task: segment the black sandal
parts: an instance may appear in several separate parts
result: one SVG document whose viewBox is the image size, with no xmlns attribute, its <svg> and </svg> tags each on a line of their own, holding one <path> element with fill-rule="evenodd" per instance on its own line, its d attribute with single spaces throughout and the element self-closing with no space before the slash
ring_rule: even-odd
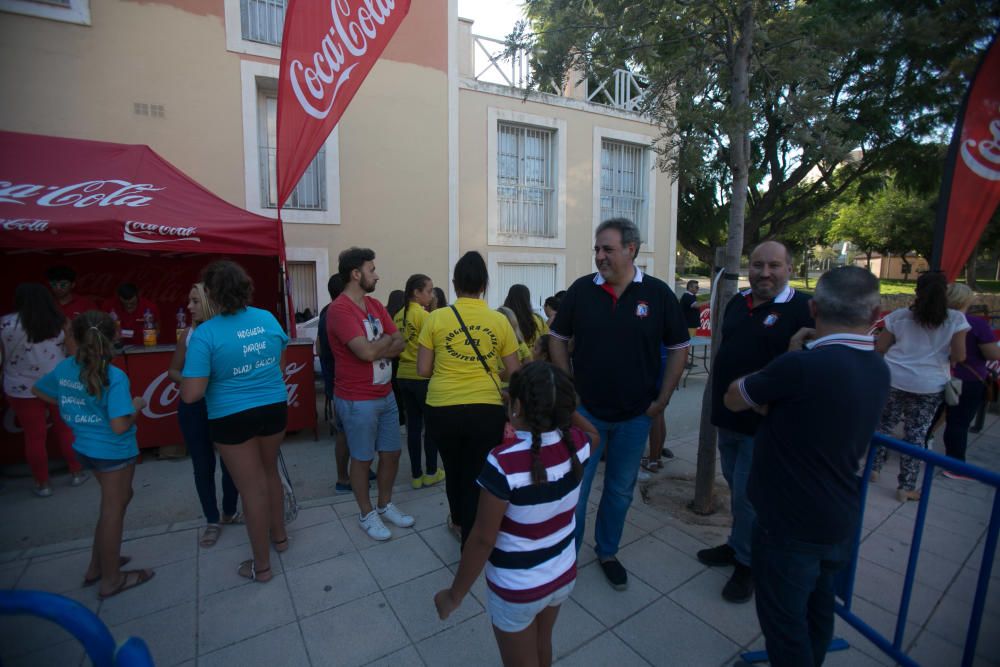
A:
<svg viewBox="0 0 1000 667">
<path fill-rule="evenodd" d="M 260 570 L 256 570 L 254 561 L 252 559 L 241 562 L 237 572 L 239 576 L 254 581 L 265 583 L 271 580 L 272 576 L 269 576 L 265 579 L 261 579 L 260 576 L 271 572 L 271 568 L 269 567 Z"/>
<path fill-rule="evenodd" d="M 282 553 L 288 550 L 289 546 L 289 539 L 287 536 L 284 539 L 276 541 L 272 541 L 272 544 L 276 552 Z"/>
</svg>

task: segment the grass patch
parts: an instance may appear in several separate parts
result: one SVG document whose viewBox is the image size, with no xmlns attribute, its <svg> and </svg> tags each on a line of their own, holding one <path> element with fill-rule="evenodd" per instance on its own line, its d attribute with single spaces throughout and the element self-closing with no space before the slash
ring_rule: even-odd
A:
<svg viewBox="0 0 1000 667">
<path fill-rule="evenodd" d="M 888 279 L 881 279 L 880 284 L 880 293 L 884 295 L 902 294 L 909 295 L 915 295 L 916 280 L 909 281 Z M 1000 294 L 1000 281 L 994 280 L 985 280 L 979 279 L 977 283 L 977 293 Z M 801 279 L 793 279 L 788 282 L 795 289 L 808 291 L 815 288 L 816 280 L 819 276 L 809 278 L 809 287 L 806 287 L 805 281 Z M 964 283 L 964 278 L 956 281 Z"/>
</svg>

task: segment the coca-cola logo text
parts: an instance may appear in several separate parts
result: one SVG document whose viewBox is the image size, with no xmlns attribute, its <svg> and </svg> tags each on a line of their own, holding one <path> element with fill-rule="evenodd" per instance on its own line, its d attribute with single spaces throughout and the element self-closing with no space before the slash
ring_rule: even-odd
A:
<svg viewBox="0 0 1000 667">
<path fill-rule="evenodd" d="M 24 205 L 29 200 L 40 206 L 54 207 L 69 206 L 76 208 L 83 208 L 95 205 L 102 207 L 114 206 L 143 207 L 148 205 L 153 198 L 140 193 L 159 191 L 165 189 L 151 184 L 134 184 L 128 181 L 116 179 L 92 180 L 65 186 L 29 184 L 15 184 L 10 181 L 0 181 L 0 202 Z"/>
<path fill-rule="evenodd" d="M 352 71 L 359 65 L 358 61 L 368 52 L 369 40 L 376 38 L 378 27 L 384 25 L 395 7 L 395 0 L 364 0 L 351 17 L 350 3 L 346 0 L 330 0 L 332 24 L 320 43 L 319 48 L 305 66 L 299 59 L 292 60 L 288 72 L 293 92 L 303 110 L 312 117 L 321 120 L 326 118 L 337 99 L 339 91 L 349 78 Z"/>
<path fill-rule="evenodd" d="M 1000 119 L 993 119 L 988 126 L 993 139 L 985 139 L 978 141 L 973 138 L 968 139 L 962 143 L 960 152 L 963 161 L 969 169 L 982 178 L 993 181 L 1000 181 Z"/>
<path fill-rule="evenodd" d="M 200 242 L 200 238 L 195 235 L 198 227 L 176 227 L 129 220 L 125 222 L 123 237 L 125 241 L 141 244 L 163 243 L 175 241 L 187 241 Z M 166 238 L 149 238 L 158 236 Z"/>
<path fill-rule="evenodd" d="M 7 231 L 16 231 L 43 232 L 47 230 L 50 223 L 48 220 L 19 218 L 21 219 L 6 219 L 0 218 L 0 229 Z"/>
</svg>

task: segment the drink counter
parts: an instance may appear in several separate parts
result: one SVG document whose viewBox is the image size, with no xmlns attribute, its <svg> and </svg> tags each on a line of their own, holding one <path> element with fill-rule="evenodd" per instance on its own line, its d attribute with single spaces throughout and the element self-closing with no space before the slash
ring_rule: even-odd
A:
<svg viewBox="0 0 1000 667">
<path fill-rule="evenodd" d="M 175 350 L 175 345 L 147 346 L 128 346 L 112 361 L 129 376 L 132 396 L 142 396 L 147 404 L 140 414 L 137 423 L 137 437 L 139 449 L 184 444 L 176 416 L 180 389 L 166 374 Z M 285 353 L 284 377 L 288 394 L 288 431 L 312 430 L 317 435 L 317 422 L 313 352 L 313 342 L 308 339 L 296 339 L 289 344 Z M 16 422 L 13 412 L 4 400 L 2 408 L 3 427 L 0 431 L 0 465 L 24 462 L 24 447 L 20 427 Z M 47 446 L 50 458 L 62 458 L 51 435 Z"/>
</svg>

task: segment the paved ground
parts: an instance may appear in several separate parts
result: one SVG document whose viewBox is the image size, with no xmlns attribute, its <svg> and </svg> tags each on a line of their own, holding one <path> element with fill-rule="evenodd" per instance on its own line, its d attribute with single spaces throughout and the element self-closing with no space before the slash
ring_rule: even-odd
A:
<svg viewBox="0 0 1000 667">
<path fill-rule="evenodd" d="M 216 547 L 201 550 L 196 542 L 200 523 L 188 461 L 148 461 L 137 469 L 136 498 L 127 518 L 125 552 L 133 557 L 135 566 L 156 568 L 156 578 L 144 587 L 100 603 L 93 588 L 81 588 L 98 490 L 92 482 L 75 490 L 58 485 L 55 497 L 43 500 L 30 496 L 28 479 L 8 479 L 0 495 L 0 588 L 48 590 L 74 598 L 98 614 L 120 642 L 133 634 L 147 640 L 157 665 L 494 665 L 500 662 L 484 607 L 483 581 L 448 622 L 439 622 L 430 597 L 449 583 L 460 553 L 444 524 L 447 509 L 442 487 L 412 491 L 406 479 L 397 488 L 396 502 L 418 519 L 414 529 L 395 529 L 392 541 L 375 544 L 360 531 L 352 498 L 331 495 L 331 442 L 313 442 L 310 434 L 293 437 L 284 450 L 303 509 L 290 527 L 291 549 L 271 562 L 278 575 L 264 586 L 237 577 L 236 564 L 249 556 L 245 531 L 228 527 Z M 627 592 L 612 591 L 595 564 L 590 544 L 582 550 L 578 583 L 556 626 L 555 649 L 558 665 L 729 665 L 743 650 L 763 648 L 753 605 L 730 605 L 718 596 L 728 573 L 703 567 L 693 553 L 724 538 L 726 528 L 687 524 L 676 513 L 645 504 L 638 493 L 629 515 L 620 556 L 631 575 Z M 935 483 L 906 636 L 906 647 L 922 665 L 958 665 L 991 503 L 989 493 L 978 485 L 938 478 Z M 869 496 L 854 610 L 883 633 L 892 631 L 916 505 L 895 502 L 892 462 Z M 4 665 L 88 665 L 78 644 L 60 629 L 43 621 L 20 617 L 0 622 L 0 661 Z M 705 380 L 695 376 L 669 407 L 670 445 L 679 456 L 651 484 L 661 485 L 695 470 L 697 412 Z M 994 570 L 976 665 L 1000 665 L 1000 572 Z M 891 664 L 868 642 L 838 620 L 838 632 L 852 647 L 827 657 L 829 666 Z M 1000 420 L 991 416 L 986 430 L 970 444 L 970 461 L 1000 470 Z"/>
</svg>

